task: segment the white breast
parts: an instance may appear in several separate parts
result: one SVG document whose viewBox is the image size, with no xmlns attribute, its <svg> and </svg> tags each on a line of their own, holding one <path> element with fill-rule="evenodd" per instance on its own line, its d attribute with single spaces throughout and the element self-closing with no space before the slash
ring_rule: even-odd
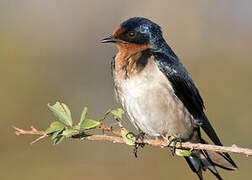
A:
<svg viewBox="0 0 252 180">
<path fill-rule="evenodd" d="M 159 136 L 164 133 L 168 133 L 177 137 L 188 138 L 191 134 L 193 129 L 192 124 L 192 117 L 182 103 L 176 96 L 170 83 L 163 73 L 159 70 L 154 60 L 150 59 L 147 65 L 140 73 L 129 79 L 119 79 L 114 73 L 115 79 L 116 93 L 122 105 L 127 112 L 133 124 L 140 130 L 152 136 Z"/>
</svg>

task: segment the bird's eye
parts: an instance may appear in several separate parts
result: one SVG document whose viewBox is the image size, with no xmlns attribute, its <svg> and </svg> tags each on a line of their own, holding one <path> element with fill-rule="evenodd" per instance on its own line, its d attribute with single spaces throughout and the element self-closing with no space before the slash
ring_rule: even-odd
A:
<svg viewBox="0 0 252 180">
<path fill-rule="evenodd" d="M 130 38 L 134 38 L 136 35 L 137 34 L 133 31 L 130 31 L 129 30 L 128 35 Z"/>
</svg>

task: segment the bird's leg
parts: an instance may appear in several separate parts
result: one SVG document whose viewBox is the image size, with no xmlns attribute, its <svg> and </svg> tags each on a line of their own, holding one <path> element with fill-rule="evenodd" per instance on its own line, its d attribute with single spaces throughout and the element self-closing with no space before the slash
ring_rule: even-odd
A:
<svg viewBox="0 0 252 180">
<path fill-rule="evenodd" d="M 141 131 L 139 134 L 136 134 L 132 132 L 127 133 L 126 136 L 127 137 L 129 135 L 131 135 L 135 137 L 135 140 L 133 152 L 136 158 L 137 158 L 137 151 L 139 147 L 142 147 L 143 148 L 145 144 L 141 142 L 142 143 L 138 143 L 139 138 L 142 142 L 143 141 L 145 134 L 145 133 Z"/>
<path fill-rule="evenodd" d="M 169 142 L 167 146 L 170 147 L 170 146 L 173 142 L 174 144 L 172 148 L 172 155 L 174 156 L 176 149 L 177 149 L 176 145 L 179 141 L 180 145 L 180 148 L 182 148 L 182 139 L 177 137 L 172 137 L 172 139 L 169 137 L 168 136 Z"/>
</svg>

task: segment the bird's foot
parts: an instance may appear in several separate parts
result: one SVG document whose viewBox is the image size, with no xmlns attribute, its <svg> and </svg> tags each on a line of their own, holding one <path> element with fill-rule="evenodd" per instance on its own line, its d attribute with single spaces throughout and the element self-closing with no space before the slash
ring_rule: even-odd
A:
<svg viewBox="0 0 252 180">
<path fill-rule="evenodd" d="M 133 152 L 136 158 L 138 157 L 137 154 L 138 149 L 139 147 L 143 148 L 145 144 L 141 142 L 141 143 L 138 142 L 139 138 L 142 142 L 144 139 L 145 133 L 143 132 L 138 133 L 140 134 L 136 134 L 132 132 L 130 132 L 126 134 L 126 137 L 128 137 L 128 135 L 133 135 L 131 136 L 135 137 L 135 140 Z"/>
<path fill-rule="evenodd" d="M 182 148 L 182 138 L 175 137 L 171 136 L 168 137 L 169 142 L 167 146 L 170 147 L 171 144 L 174 143 L 172 149 L 172 153 L 173 157 L 176 151 L 177 147 L 176 148 L 177 143 L 180 143 L 180 148 Z"/>
</svg>

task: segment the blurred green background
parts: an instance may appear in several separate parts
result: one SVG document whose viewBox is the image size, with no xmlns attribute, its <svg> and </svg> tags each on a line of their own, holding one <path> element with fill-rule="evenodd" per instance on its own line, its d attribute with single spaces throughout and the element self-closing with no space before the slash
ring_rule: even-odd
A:
<svg viewBox="0 0 252 180">
<path fill-rule="evenodd" d="M 83 142 L 76 140 L 68 140 L 56 146 L 52 146 L 50 140 L 44 140 L 31 146 L 29 144 L 36 136 L 14 136 L 12 125 L 28 129 L 30 125 L 44 129 L 55 119 L 46 106 L 47 102 L 54 103 L 58 100 L 64 102 L 70 106 L 74 118 L 78 120 L 83 106 L 87 105 L 89 109 L 89 118 L 100 119 L 108 108 L 118 107 L 114 100 L 110 70 L 110 62 L 117 49 L 113 46 L 101 44 L 100 40 L 112 33 L 113 29 L 126 19 L 135 16 L 143 16 L 151 19 L 162 26 L 163 32 L 166 39 L 185 65 L 199 88 L 206 105 L 208 116 L 219 135 L 225 145 L 236 144 L 245 147 L 252 147 L 251 118 L 252 81 L 251 60 L 252 34 L 252 2 L 248 0 L 236 1 L 218 0 L 206 1 L 150 1 L 128 1 L 46 0 L 0 0 L 0 78 L 1 82 L 0 95 L 1 99 L 0 104 L 1 108 L 0 165 L 1 179 L 19 179 L 32 180 L 59 179 L 63 180 L 72 179 L 111 179 L 196 179 L 182 157 L 172 157 L 168 150 L 157 148 L 146 147 L 140 151 L 139 158 L 135 159 L 132 153 L 132 148 L 128 146 L 103 142 Z M 230 172 L 218 169 L 225 179 L 251 179 L 252 158 L 234 154 L 232 156 L 240 168 L 234 172 Z M 215 179 L 209 173 L 205 173 L 206 179 Z"/>
</svg>

